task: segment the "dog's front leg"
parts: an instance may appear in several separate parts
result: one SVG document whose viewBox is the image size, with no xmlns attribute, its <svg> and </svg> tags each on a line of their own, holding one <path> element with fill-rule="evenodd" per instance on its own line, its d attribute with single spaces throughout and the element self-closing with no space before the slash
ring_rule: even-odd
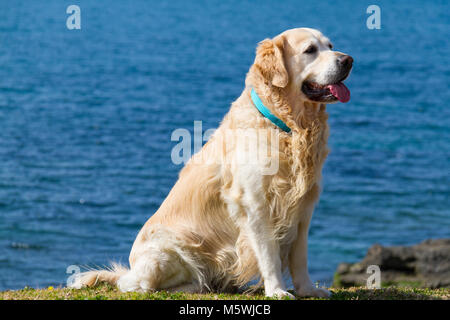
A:
<svg viewBox="0 0 450 320">
<path fill-rule="evenodd" d="M 308 248 L 308 234 L 309 226 L 312 214 L 314 208 L 312 207 L 307 209 L 302 218 L 303 218 L 300 222 L 298 228 L 297 238 L 293 244 L 289 256 L 289 267 L 293 282 L 297 295 L 304 297 L 306 296 L 319 297 L 328 297 L 332 294 L 328 290 L 321 288 L 316 288 L 310 279 L 307 262 Z"/>
<path fill-rule="evenodd" d="M 247 219 L 246 232 L 252 248 L 255 254 L 260 272 L 264 282 L 265 292 L 266 296 L 282 298 L 285 297 L 294 298 L 293 295 L 286 291 L 286 287 L 282 277 L 282 269 L 280 257 L 280 250 L 278 242 L 274 238 L 270 228 L 269 215 L 267 208 L 261 204 L 261 199 L 254 199 L 260 201 L 250 201 L 252 205 L 246 207 Z"/>
</svg>

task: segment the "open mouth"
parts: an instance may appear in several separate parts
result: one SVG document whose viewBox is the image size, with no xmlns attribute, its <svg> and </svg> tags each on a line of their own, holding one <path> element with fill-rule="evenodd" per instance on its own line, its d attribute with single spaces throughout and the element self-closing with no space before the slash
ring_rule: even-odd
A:
<svg viewBox="0 0 450 320">
<path fill-rule="evenodd" d="M 323 85 L 313 82 L 305 81 L 302 86 L 302 91 L 310 100 L 320 102 L 334 102 L 339 101 L 346 104 L 350 99 L 350 92 L 349 90 L 342 81 L 335 83 L 331 84 Z"/>
</svg>

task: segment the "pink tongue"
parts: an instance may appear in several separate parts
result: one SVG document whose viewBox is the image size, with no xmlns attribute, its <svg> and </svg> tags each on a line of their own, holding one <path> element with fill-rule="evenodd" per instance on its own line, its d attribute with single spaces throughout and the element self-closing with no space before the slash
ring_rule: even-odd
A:
<svg viewBox="0 0 450 320">
<path fill-rule="evenodd" d="M 332 84 L 327 86 L 327 88 L 329 88 L 331 92 L 340 102 L 345 103 L 349 101 L 350 99 L 350 92 L 348 88 L 342 83 L 338 83 L 336 84 Z"/>
</svg>

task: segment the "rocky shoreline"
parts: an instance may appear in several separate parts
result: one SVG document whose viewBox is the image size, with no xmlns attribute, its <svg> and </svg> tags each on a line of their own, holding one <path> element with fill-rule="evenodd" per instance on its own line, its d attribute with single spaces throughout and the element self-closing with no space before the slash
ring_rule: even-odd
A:
<svg viewBox="0 0 450 320">
<path fill-rule="evenodd" d="M 425 288 L 450 288 L 450 239 L 429 239 L 419 244 L 411 246 L 382 246 L 378 244 L 373 245 L 362 260 L 356 263 L 341 263 L 338 267 L 335 274 L 333 286 L 341 287 L 366 286 L 367 279 L 372 274 L 367 272 L 367 268 L 372 265 L 379 266 L 381 273 L 381 284 Z"/>
</svg>

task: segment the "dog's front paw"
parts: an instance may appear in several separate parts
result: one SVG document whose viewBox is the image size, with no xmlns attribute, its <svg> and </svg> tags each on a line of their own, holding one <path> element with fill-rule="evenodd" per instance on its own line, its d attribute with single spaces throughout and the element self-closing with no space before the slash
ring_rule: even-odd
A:
<svg viewBox="0 0 450 320">
<path fill-rule="evenodd" d="M 323 288 L 317 288 L 313 286 L 310 286 L 302 288 L 296 290 L 297 295 L 301 297 L 311 297 L 324 298 L 328 298 L 331 296 L 331 292 Z"/>
<path fill-rule="evenodd" d="M 276 289 L 272 290 L 266 291 L 266 296 L 269 297 L 280 299 L 295 299 L 295 296 L 288 292 L 288 291 L 281 289 Z"/>
</svg>

